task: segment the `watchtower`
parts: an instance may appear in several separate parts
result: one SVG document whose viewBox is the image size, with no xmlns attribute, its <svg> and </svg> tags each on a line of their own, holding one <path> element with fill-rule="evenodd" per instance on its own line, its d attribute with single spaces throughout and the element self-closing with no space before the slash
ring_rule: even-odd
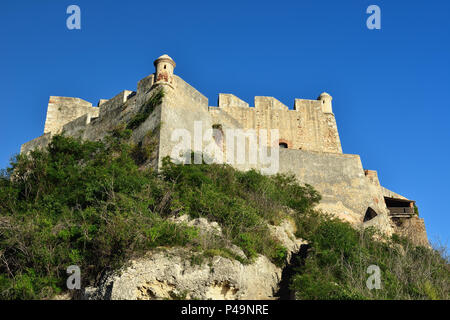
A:
<svg viewBox="0 0 450 320">
<path fill-rule="evenodd" d="M 173 89 L 174 82 L 173 77 L 174 69 L 176 65 L 172 58 L 166 54 L 164 54 L 155 60 L 154 62 L 155 70 L 156 68 L 155 79 L 156 79 L 154 85 L 162 84 L 166 84 L 170 85 Z"/>
<path fill-rule="evenodd" d="M 323 92 L 318 98 L 319 102 L 320 100 L 321 102 L 322 111 L 325 113 L 333 113 L 332 110 L 332 96 L 325 92 Z"/>
</svg>

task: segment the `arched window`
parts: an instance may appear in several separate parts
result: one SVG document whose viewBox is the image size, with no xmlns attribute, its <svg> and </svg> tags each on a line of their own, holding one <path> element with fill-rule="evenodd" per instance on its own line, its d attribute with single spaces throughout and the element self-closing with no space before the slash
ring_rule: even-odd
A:
<svg viewBox="0 0 450 320">
<path fill-rule="evenodd" d="M 368 207 L 368 209 L 366 211 L 363 222 L 366 222 L 371 220 L 377 216 L 377 213 L 372 208 Z"/>
<path fill-rule="evenodd" d="M 279 144 L 279 148 L 286 148 L 287 149 L 288 148 L 288 144 L 284 142 L 280 142 Z"/>
</svg>

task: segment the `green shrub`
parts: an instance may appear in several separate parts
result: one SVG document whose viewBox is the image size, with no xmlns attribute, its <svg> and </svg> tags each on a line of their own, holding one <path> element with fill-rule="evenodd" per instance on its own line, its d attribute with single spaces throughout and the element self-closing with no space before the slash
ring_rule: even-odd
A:
<svg viewBox="0 0 450 320">
<path fill-rule="evenodd" d="M 374 236 L 383 238 L 372 229 L 356 230 L 347 223 L 325 216 L 313 215 L 309 217 L 304 217 L 302 226 L 306 226 L 302 233 L 310 242 L 311 247 L 306 258 L 300 262 L 296 273 L 292 279 L 291 288 L 295 293 L 297 299 L 444 299 L 448 299 L 450 274 L 448 260 L 444 259 L 438 251 L 414 245 L 406 239 L 394 234 L 391 239 L 375 240 Z M 371 265 L 377 265 L 381 271 L 381 289 L 375 289 L 371 290 L 366 287 L 366 282 L 369 276 L 366 269 Z"/>
<path fill-rule="evenodd" d="M 176 210 L 180 214 L 187 214 L 194 218 L 199 217 L 204 217 L 211 221 L 216 221 L 222 226 L 224 234 L 232 243 L 240 246 L 250 261 L 259 254 L 264 254 L 276 264 L 281 265 L 285 262 L 286 252 L 274 238 L 270 236 L 267 222 L 275 224 L 288 216 L 286 208 L 291 209 L 295 217 L 300 217 L 303 212 L 310 210 L 321 198 L 311 186 L 300 186 L 293 177 L 284 175 L 264 176 L 253 170 L 242 172 L 238 171 L 227 165 L 210 164 L 184 165 L 176 165 L 170 162 L 169 158 L 163 159 L 162 174 L 163 179 L 172 185 L 171 198 L 171 206 L 166 206 L 166 215 Z"/>
<path fill-rule="evenodd" d="M 65 289 L 66 269 L 69 265 L 77 265 L 81 268 L 83 285 L 93 285 L 104 271 L 116 269 L 129 259 L 157 247 L 183 246 L 192 248 L 192 263 L 200 264 L 211 257 L 218 255 L 248 263 L 260 254 L 267 256 L 275 265 L 284 266 L 288 251 L 271 235 L 268 224 L 276 224 L 284 219 L 294 220 L 297 228 L 296 235 L 310 242 L 311 249 L 306 259 L 302 261 L 291 283 L 298 299 L 448 299 L 449 264 L 438 252 L 421 247 L 415 247 L 406 239 L 395 235 L 390 239 L 374 241 L 374 230 L 357 231 L 347 224 L 314 211 L 312 207 L 320 201 L 320 195 L 310 186 L 300 186 L 292 176 L 285 175 L 263 176 L 253 170 L 240 172 L 227 165 L 176 165 L 165 159 L 160 173 L 138 167 L 148 160 L 151 149 L 141 149 L 151 146 L 151 133 L 144 144 L 136 146 L 128 144 L 132 130 L 123 124 L 115 128 L 104 142 L 94 142 L 55 135 L 46 150 L 37 150 L 25 155 L 15 156 L 10 167 L 0 173 L 0 299 L 46 299 Z M 167 217 L 186 214 L 193 218 L 203 217 L 220 225 L 224 238 L 206 236 L 196 228 L 172 222 Z M 378 265 L 382 273 L 382 290 L 368 290 L 365 285 L 367 267 L 372 264 Z M 245 254 L 245 258 L 228 249 L 230 244 L 239 246 Z"/>
<path fill-rule="evenodd" d="M 13 159 L 10 167 L 2 171 L 0 179 L 0 299 L 32 299 L 49 298 L 65 289 L 66 269 L 69 265 L 78 265 L 82 271 L 83 286 L 92 285 L 104 271 L 118 268 L 128 259 L 158 246 L 188 246 L 201 249 L 204 259 L 216 254 L 248 263 L 259 254 L 263 254 L 280 266 L 284 264 L 287 252 L 269 233 L 267 222 L 275 223 L 288 216 L 285 207 L 291 207 L 295 217 L 318 200 L 317 193 L 308 187 L 301 187 L 289 176 L 264 177 L 254 171 L 240 172 L 227 165 L 176 165 L 165 159 L 161 174 L 151 170 L 142 170 L 139 166 L 148 159 L 149 150 L 141 150 L 145 145 L 134 146 L 127 143 L 132 133 L 129 125 L 122 124 L 117 126 L 103 142 L 84 141 L 59 135 L 54 136 L 47 149 L 33 151 L 26 155 L 20 155 Z M 171 222 L 166 217 L 185 213 L 193 217 L 203 217 L 219 223 L 223 231 L 224 239 L 219 241 L 212 238 L 204 239 L 196 228 Z M 238 245 L 248 258 L 242 258 L 223 246 L 231 243 Z M 160 97 L 155 96 L 148 106 L 154 105 Z M 150 133 L 146 144 L 151 145 L 152 138 Z"/>
<path fill-rule="evenodd" d="M 130 137 L 124 129 L 113 132 L 108 143 L 84 141 L 55 135 L 46 151 L 33 151 L 28 155 L 17 156 L 10 168 L 4 171 L 0 179 L 0 251 L 1 259 L 0 298 L 18 299 L 45 298 L 61 291 L 65 284 L 67 266 L 75 264 L 83 270 L 82 278 L 85 285 L 93 282 L 98 274 L 107 269 L 118 268 L 128 257 L 158 246 L 183 246 L 196 241 L 197 232 L 195 228 L 175 224 L 168 221 L 149 209 L 161 200 L 160 181 L 156 174 L 140 170 L 131 155 L 130 147 L 121 141 Z"/>
</svg>

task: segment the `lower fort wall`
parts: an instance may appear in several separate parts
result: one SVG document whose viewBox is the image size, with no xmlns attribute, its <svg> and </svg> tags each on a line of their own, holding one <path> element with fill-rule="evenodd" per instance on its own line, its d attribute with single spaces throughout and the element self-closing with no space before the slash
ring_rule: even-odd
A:
<svg viewBox="0 0 450 320">
<path fill-rule="evenodd" d="M 294 150 L 279 148 L 279 173 L 293 174 L 300 183 L 312 185 L 323 197 L 317 208 L 349 222 L 354 225 L 369 226 L 374 226 L 388 234 L 392 234 L 392 227 L 389 217 L 389 212 L 385 204 L 381 187 L 373 184 L 365 175 L 359 155 L 329 153 L 301 150 Z M 258 164 L 252 165 L 246 164 L 234 166 L 241 170 L 260 169 L 264 166 Z M 365 221 L 365 217 L 369 208 L 376 212 L 376 216 Z"/>
</svg>

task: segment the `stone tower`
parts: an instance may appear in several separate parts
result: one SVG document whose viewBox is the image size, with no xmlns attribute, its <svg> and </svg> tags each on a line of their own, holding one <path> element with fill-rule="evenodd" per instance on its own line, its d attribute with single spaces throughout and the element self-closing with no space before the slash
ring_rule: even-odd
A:
<svg viewBox="0 0 450 320">
<path fill-rule="evenodd" d="M 325 92 L 323 92 L 318 98 L 319 102 L 320 100 L 321 102 L 322 111 L 325 113 L 333 113 L 332 110 L 332 96 Z"/>
<path fill-rule="evenodd" d="M 154 61 L 154 65 L 156 70 L 155 76 L 156 76 L 154 85 L 163 84 L 167 84 L 171 86 L 173 89 L 174 82 L 173 77 L 174 69 L 176 65 L 172 58 L 166 54 L 164 54 L 158 58 Z"/>
</svg>

